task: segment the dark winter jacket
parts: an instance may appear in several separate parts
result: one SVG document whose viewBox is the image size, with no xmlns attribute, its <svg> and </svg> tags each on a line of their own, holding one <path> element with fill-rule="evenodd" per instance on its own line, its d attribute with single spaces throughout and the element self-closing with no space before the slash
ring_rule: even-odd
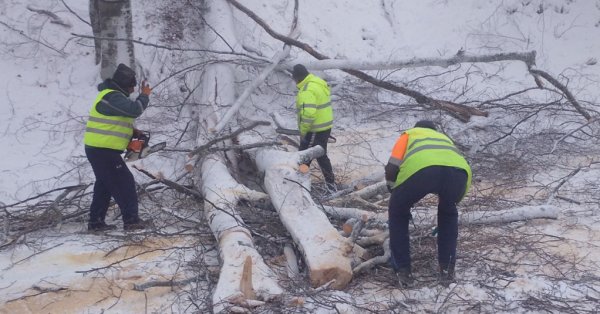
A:
<svg viewBox="0 0 600 314">
<path fill-rule="evenodd" d="M 106 79 L 105 81 L 98 85 L 98 91 L 101 91 L 105 89 L 113 89 L 118 92 L 111 92 L 104 96 L 103 100 L 97 104 L 96 109 L 99 113 L 109 116 L 122 116 L 136 118 L 140 116 L 147 107 L 149 102 L 149 96 L 142 94 L 140 94 L 135 101 L 129 99 L 129 93 L 124 90 L 111 79 Z"/>
</svg>

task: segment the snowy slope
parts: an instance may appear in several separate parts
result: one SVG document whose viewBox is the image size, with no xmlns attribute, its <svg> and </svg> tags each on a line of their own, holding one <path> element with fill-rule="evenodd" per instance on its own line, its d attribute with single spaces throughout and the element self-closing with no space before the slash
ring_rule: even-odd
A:
<svg viewBox="0 0 600 314">
<path fill-rule="evenodd" d="M 537 67 L 558 76 L 569 76 L 569 88 L 594 113 L 600 96 L 600 0 L 428 0 L 332 1 L 304 0 L 300 2 L 299 39 L 332 58 L 382 60 L 421 57 L 451 57 L 461 48 L 472 54 L 537 50 Z M 70 33 L 91 34 L 90 27 L 69 12 L 59 0 L 0 0 L 0 203 L 11 204 L 56 187 L 94 181 L 81 147 L 84 124 L 99 78 L 90 41 L 73 38 Z M 464 281 L 447 289 L 430 283 L 431 271 L 420 271 L 427 283 L 412 292 L 395 289 L 385 270 L 357 278 L 348 290 L 307 301 L 306 312 L 335 312 L 319 303 L 352 296 L 358 300 L 354 312 L 375 311 L 469 311 L 502 312 L 508 308 L 521 312 L 541 310 L 540 299 L 568 300 L 564 308 L 550 307 L 554 311 L 592 311 L 589 304 L 598 299 L 598 285 L 590 285 L 586 278 L 598 278 L 600 233 L 598 206 L 586 186 L 597 185 L 597 170 L 591 168 L 563 187 L 583 205 L 566 202 L 559 203 L 564 213 L 558 220 L 469 229 L 460 236 L 466 241 L 462 248 L 473 265 L 458 265 Z M 32 234 L 29 245 L 0 251 L 0 313 L 49 311 L 90 312 L 194 312 L 178 289 L 154 288 L 144 293 L 131 290 L 133 284 L 156 280 L 170 280 L 180 270 L 204 254 L 213 264 L 216 252 L 209 241 L 205 252 L 183 249 L 174 253 L 147 254 L 108 271 L 84 276 L 79 272 L 109 264 L 117 259 L 106 253 L 115 248 L 119 258 L 127 258 L 138 252 L 116 249 L 123 243 L 152 249 L 192 245 L 194 236 L 180 240 L 138 239 L 73 234 L 82 231 L 85 223 L 73 223 Z M 376 91 L 336 70 L 318 72 L 334 85 L 337 143 L 330 145 L 329 153 L 340 180 L 347 182 L 382 171 L 399 130 L 409 127 L 420 117 L 440 118 L 454 135 L 467 142 L 480 140 L 463 132 L 467 127 L 438 112 L 409 111 L 400 117 L 364 107 L 385 102 L 403 105 L 412 103 L 407 97 Z M 146 70 L 151 84 L 161 83 L 155 90 L 152 107 L 138 123 L 155 130 L 173 145 L 186 122 L 173 122 L 178 110 L 168 107 L 178 105 L 185 97 L 185 80 L 168 77 L 186 64 L 202 61 L 190 57 L 191 53 L 173 52 L 137 45 L 136 56 Z M 168 7 L 159 1 L 134 2 L 134 36 L 151 43 L 197 48 L 194 36 L 199 27 L 186 17 L 196 14 L 182 1 L 172 1 Z M 498 72 L 498 76 L 475 83 L 469 94 L 457 96 L 463 80 L 448 87 L 437 91 L 438 83 L 451 80 L 454 74 L 442 75 L 418 86 L 438 97 L 465 100 L 497 97 L 535 84 L 522 64 L 474 65 L 479 71 L 475 79 Z M 240 116 L 265 119 L 268 113 L 275 110 L 293 124 L 294 83 L 283 73 L 276 73 L 251 97 Z M 269 58 L 283 46 L 243 14 L 234 9 L 239 39 L 247 50 Z M 294 1 L 242 1 L 281 34 L 288 34 Z M 150 159 L 141 164 L 172 177 L 182 172 L 181 155 Z M 391 77 L 411 87 L 413 78 L 445 70 L 433 68 L 412 70 L 368 72 L 376 77 Z M 476 272 L 497 264 L 475 257 L 486 252 L 506 265 L 518 260 L 518 267 L 505 267 L 500 277 Z M 489 118 L 474 118 L 469 127 L 506 123 L 507 113 L 493 112 Z M 72 25 L 71 29 L 51 22 L 48 17 L 28 10 L 26 5 L 51 11 Z M 32 287 L 47 289 L 67 287 L 73 291 L 9 301 L 40 292 Z M 64 0 L 81 17 L 87 20 L 87 1 Z M 541 185 L 562 178 L 564 170 L 535 176 Z M 535 255 L 529 246 L 564 256 L 559 262 Z M 257 73 L 250 66 L 237 69 L 241 85 Z M 295 47 L 290 54 L 296 63 L 314 59 Z M 194 209 L 167 208 L 200 220 Z M 529 199 L 526 191 L 510 196 L 523 200 Z M 470 240 L 476 238 L 488 241 L 480 246 Z M 135 172 L 137 182 L 149 181 Z M 581 308 L 568 307 L 580 300 Z M 531 95 L 544 101 L 547 95 Z M 476 187 L 476 193 L 484 193 L 484 187 Z"/>
</svg>

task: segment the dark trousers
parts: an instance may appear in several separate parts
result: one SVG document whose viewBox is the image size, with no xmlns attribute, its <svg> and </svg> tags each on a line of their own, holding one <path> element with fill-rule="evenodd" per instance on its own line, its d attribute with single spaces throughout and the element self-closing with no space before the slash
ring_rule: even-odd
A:
<svg viewBox="0 0 600 314">
<path fill-rule="evenodd" d="M 441 267 L 447 268 L 451 264 L 455 264 L 458 229 L 458 218 L 457 205 L 465 191 L 467 180 L 467 174 L 464 170 L 452 167 L 440 166 L 431 166 L 417 172 L 404 182 L 393 190 L 389 203 L 389 223 L 391 258 L 392 267 L 397 271 L 401 269 L 411 269 L 409 234 L 409 221 L 411 217 L 410 210 L 414 204 L 430 193 L 437 194 L 439 198 L 437 219 L 438 227 L 437 243 L 438 247 L 438 261 Z"/>
<path fill-rule="evenodd" d="M 134 178 L 125 163 L 119 151 L 110 149 L 97 148 L 86 146 L 85 151 L 87 157 L 91 165 L 96 178 L 94 186 L 92 202 L 90 208 L 90 224 L 99 224 L 104 222 L 111 198 L 112 197 L 118 205 L 121 211 L 124 224 L 137 222 L 139 220 L 137 195 Z"/>
<path fill-rule="evenodd" d="M 319 132 L 308 132 L 305 137 L 301 139 L 299 150 L 301 151 L 313 146 L 320 145 L 325 150 L 325 154 L 317 159 L 318 164 L 323 174 L 326 184 L 332 187 L 335 187 L 335 183 L 333 171 L 332 166 L 330 160 L 327 155 L 327 145 L 329 137 L 331 133 L 331 129 Z"/>
</svg>

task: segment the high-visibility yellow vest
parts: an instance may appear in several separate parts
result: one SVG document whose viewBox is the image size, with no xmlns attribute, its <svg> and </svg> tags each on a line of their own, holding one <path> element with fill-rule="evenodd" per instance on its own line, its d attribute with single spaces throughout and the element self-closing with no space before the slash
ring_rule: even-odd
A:
<svg viewBox="0 0 600 314">
<path fill-rule="evenodd" d="M 451 140 L 445 135 L 432 129 L 416 127 L 405 131 L 408 135 L 408 141 L 406 150 L 403 158 L 399 166 L 399 171 L 395 183 L 394 188 L 400 185 L 418 171 L 429 166 L 446 166 L 453 167 L 465 170 L 468 176 L 467 184 L 465 190 L 465 195 L 471 184 L 472 173 L 469 165 Z"/>
<path fill-rule="evenodd" d="M 333 110 L 331 105 L 330 92 L 330 88 L 324 80 L 310 73 L 306 78 L 297 84 L 299 91 L 296 100 L 296 105 L 298 120 L 298 126 L 301 133 L 325 131 L 332 128 L 333 124 Z"/>
<path fill-rule="evenodd" d="M 109 116 L 99 113 L 96 109 L 97 104 L 103 101 L 103 97 L 107 94 L 114 91 L 113 89 L 104 89 L 98 94 L 90 111 L 84 136 L 84 144 L 91 147 L 106 148 L 123 151 L 127 148 L 133 133 L 133 126 L 134 118 L 122 116 Z"/>
</svg>

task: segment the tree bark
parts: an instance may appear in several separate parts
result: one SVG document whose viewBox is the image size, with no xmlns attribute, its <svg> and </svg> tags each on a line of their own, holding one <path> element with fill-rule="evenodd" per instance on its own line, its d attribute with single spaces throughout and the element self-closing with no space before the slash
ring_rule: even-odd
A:
<svg viewBox="0 0 600 314">
<path fill-rule="evenodd" d="M 256 299 L 266 301 L 283 292 L 275 275 L 255 249 L 251 233 L 246 227 L 236 208 L 239 200 L 243 198 L 254 200 L 267 198 L 266 194 L 253 191 L 240 184 L 231 176 L 223 153 L 212 153 L 200 159 L 201 168 L 195 175 L 205 198 L 205 213 L 210 227 L 218 242 L 222 265 L 218 283 L 213 294 L 213 312 L 221 312 L 232 310 L 230 305 L 238 305 L 240 310 L 254 306 Z M 235 92 L 235 78 L 230 64 L 210 64 L 205 69 L 200 81 L 200 85 L 192 95 L 193 103 L 206 104 L 204 111 L 196 114 L 197 124 L 202 126 L 196 128 L 196 147 L 206 147 L 202 144 L 208 142 L 216 146 L 231 146 L 231 137 L 223 137 L 217 141 L 210 141 L 210 135 L 205 131 L 214 129 L 218 121 L 222 119 L 219 112 L 221 106 L 233 103 Z M 225 1 L 213 1 L 205 20 L 212 26 L 203 37 L 203 41 L 212 48 L 220 49 L 231 45 L 235 47 L 236 43 L 231 21 L 231 10 Z"/>
<path fill-rule="evenodd" d="M 122 63 L 134 69 L 135 69 L 135 56 L 133 42 L 129 41 L 103 40 L 98 38 L 124 38 L 133 39 L 131 3 L 130 0 L 90 0 L 89 4 L 91 25 L 94 36 L 95 52 L 96 64 L 101 64 L 101 70 L 100 74 L 102 79 L 110 78 L 118 64 Z"/>
<path fill-rule="evenodd" d="M 283 223 L 302 252 L 305 262 L 308 267 L 310 280 L 313 287 L 319 287 L 333 280 L 331 287 L 335 289 L 343 289 L 352 278 L 351 262 L 348 255 L 352 250 L 352 244 L 341 236 L 314 202 L 310 193 L 310 178 L 308 173 L 300 173 L 296 170 L 300 164 L 324 154 L 322 147 L 316 146 L 307 150 L 298 152 L 286 152 L 269 149 L 260 149 L 255 152 L 255 158 L 258 169 L 265 172 L 264 183 L 267 192 Z"/>
<path fill-rule="evenodd" d="M 247 300 L 260 300 L 267 301 L 283 292 L 274 273 L 264 262 L 262 257 L 255 248 L 251 232 L 245 227 L 242 219 L 235 209 L 240 199 L 244 199 L 256 201 L 268 198 L 267 194 L 253 191 L 238 183 L 229 173 L 227 168 L 218 156 L 213 155 L 206 158 L 202 164 L 201 177 L 203 184 L 202 192 L 206 200 L 204 208 L 206 217 L 212 231 L 219 244 L 220 254 L 222 264 L 218 283 L 213 294 L 213 305 L 216 313 L 226 308 L 228 303 L 242 304 Z"/>
</svg>

